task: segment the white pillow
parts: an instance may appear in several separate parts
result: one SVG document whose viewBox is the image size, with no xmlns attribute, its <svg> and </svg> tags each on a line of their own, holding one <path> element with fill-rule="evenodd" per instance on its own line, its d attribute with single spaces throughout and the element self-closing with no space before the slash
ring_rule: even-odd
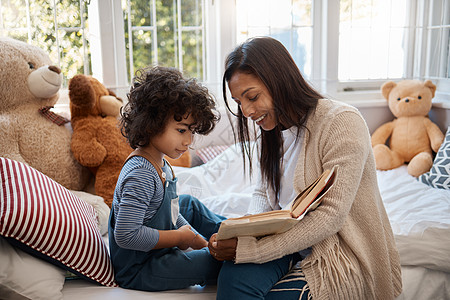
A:
<svg viewBox="0 0 450 300">
<path fill-rule="evenodd" d="M 0 294 L 2 299 L 41 299 L 45 300 L 50 299 L 62 299 L 62 290 L 65 278 L 65 271 L 62 269 L 40 259 L 36 258 L 9 244 L 4 237 L 0 237 Z"/>
</svg>

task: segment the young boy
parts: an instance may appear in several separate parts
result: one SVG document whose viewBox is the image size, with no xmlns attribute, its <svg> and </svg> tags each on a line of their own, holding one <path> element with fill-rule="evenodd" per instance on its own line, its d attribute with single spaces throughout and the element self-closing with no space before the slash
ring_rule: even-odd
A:
<svg viewBox="0 0 450 300">
<path fill-rule="evenodd" d="M 202 285 L 216 283 L 221 264 L 210 255 L 205 238 L 209 237 L 218 230 L 220 223 L 224 218 L 209 211 L 201 202 L 189 195 L 176 196 L 176 178 L 164 155 L 174 159 L 180 157 L 188 148 L 192 141 L 194 133 L 207 134 L 213 129 L 218 118 L 214 113 L 215 104 L 207 89 L 198 84 L 194 79 L 185 79 L 180 72 L 172 68 L 154 67 L 138 71 L 128 96 L 128 102 L 121 113 L 121 129 L 134 151 L 124 164 L 117 182 L 109 222 L 109 237 L 111 257 L 115 272 L 116 281 L 122 287 L 126 288 L 153 291 L 184 288 L 198 284 Z M 195 249 L 191 251 L 182 251 L 189 248 Z"/>
</svg>

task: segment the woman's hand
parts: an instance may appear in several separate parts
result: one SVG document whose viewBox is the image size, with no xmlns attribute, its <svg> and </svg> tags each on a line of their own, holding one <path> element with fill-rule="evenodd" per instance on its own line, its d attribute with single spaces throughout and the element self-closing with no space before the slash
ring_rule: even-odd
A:
<svg viewBox="0 0 450 300">
<path fill-rule="evenodd" d="M 229 260 L 229 261 L 234 260 L 236 256 L 237 238 L 217 241 L 217 233 L 216 233 L 211 236 L 211 237 L 208 244 L 208 247 L 212 256 L 216 259 L 220 261 Z"/>
</svg>

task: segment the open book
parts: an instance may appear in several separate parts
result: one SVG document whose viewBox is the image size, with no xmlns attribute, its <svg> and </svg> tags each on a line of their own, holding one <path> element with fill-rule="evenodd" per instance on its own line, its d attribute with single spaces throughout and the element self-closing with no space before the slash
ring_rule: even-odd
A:
<svg viewBox="0 0 450 300">
<path fill-rule="evenodd" d="M 220 240 L 241 236 L 254 236 L 256 237 L 285 232 L 291 228 L 296 224 L 310 211 L 315 209 L 322 201 L 324 196 L 330 189 L 334 183 L 337 176 L 337 165 L 330 170 L 326 170 L 310 185 L 297 195 L 285 209 L 281 210 L 277 210 L 236 218 L 230 218 L 222 222 L 218 232 L 217 239 Z"/>
</svg>

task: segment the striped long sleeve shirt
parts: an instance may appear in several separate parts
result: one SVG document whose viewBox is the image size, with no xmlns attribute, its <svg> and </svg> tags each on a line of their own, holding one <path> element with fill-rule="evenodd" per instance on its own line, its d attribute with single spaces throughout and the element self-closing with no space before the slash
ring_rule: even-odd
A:
<svg viewBox="0 0 450 300">
<path fill-rule="evenodd" d="M 128 249 L 143 251 L 148 251 L 153 249 L 159 240 L 159 230 L 143 225 L 153 217 L 159 208 L 163 200 L 164 194 L 164 188 L 161 180 L 154 166 L 144 158 L 139 156 L 136 156 L 129 159 L 122 169 L 115 188 L 113 204 L 114 209 L 115 225 L 114 231 L 116 242 L 120 247 Z M 189 224 L 180 213 L 176 223 L 177 228 Z M 172 179 L 172 173 L 170 168 L 165 162 L 163 170 L 167 175 L 167 179 Z"/>
</svg>

